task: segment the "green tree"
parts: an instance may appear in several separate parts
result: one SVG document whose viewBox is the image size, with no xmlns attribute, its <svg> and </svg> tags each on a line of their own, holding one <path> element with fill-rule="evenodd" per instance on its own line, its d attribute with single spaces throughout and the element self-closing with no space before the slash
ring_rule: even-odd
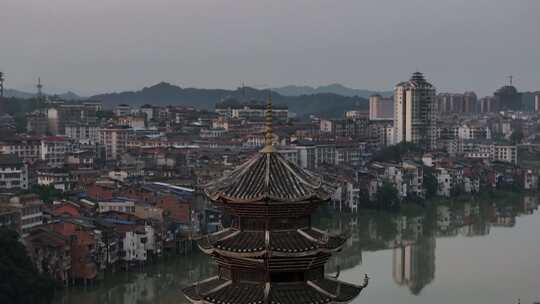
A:
<svg viewBox="0 0 540 304">
<path fill-rule="evenodd" d="M 378 190 L 376 194 L 376 199 L 377 207 L 382 209 L 389 210 L 394 210 L 399 208 L 400 201 L 399 197 L 398 192 L 394 186 L 389 182 L 385 181 L 382 185 Z"/>
<path fill-rule="evenodd" d="M 37 194 L 42 201 L 47 203 L 51 203 L 55 200 L 59 199 L 66 198 L 66 195 L 61 191 L 57 189 L 56 189 L 51 185 L 52 186 L 38 185 L 33 185 L 31 189 L 23 192 L 26 194 Z"/>
<path fill-rule="evenodd" d="M 415 152 L 422 152 L 421 148 L 414 144 L 405 142 L 403 142 L 396 145 L 390 146 L 382 149 L 375 154 L 373 158 L 374 161 L 401 161 L 404 155 L 408 153 Z"/>
<path fill-rule="evenodd" d="M 54 295 L 55 283 L 52 279 L 38 273 L 27 254 L 24 246 L 19 240 L 18 234 L 14 231 L 3 228 L 0 228 L 0 302 L 0 303 L 23 304 L 34 304 L 32 303 L 43 304 L 50 303 Z"/>
<path fill-rule="evenodd" d="M 438 186 L 438 182 L 433 168 L 429 167 L 424 167 L 423 174 L 423 180 L 424 186 L 426 190 L 426 198 L 431 198 L 435 196 L 437 192 Z"/>
<path fill-rule="evenodd" d="M 510 137 L 510 141 L 511 140 L 513 144 L 520 144 L 524 137 L 523 131 L 519 129 L 514 131 L 513 131 Z"/>
</svg>

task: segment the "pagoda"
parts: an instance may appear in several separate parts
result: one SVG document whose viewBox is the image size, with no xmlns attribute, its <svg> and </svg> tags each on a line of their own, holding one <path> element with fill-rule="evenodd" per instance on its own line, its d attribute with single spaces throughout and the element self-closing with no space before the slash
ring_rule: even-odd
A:
<svg viewBox="0 0 540 304">
<path fill-rule="evenodd" d="M 311 226 L 311 215 L 320 205 L 328 201 L 334 189 L 319 176 L 288 161 L 276 151 L 272 144 L 272 114 L 271 100 L 269 96 L 266 114 L 265 146 L 261 151 L 229 174 L 205 186 L 205 195 L 231 219 L 231 226 L 199 239 L 198 245 L 203 252 L 212 256 L 217 264 L 217 275 L 198 282 L 184 289 L 185 296 L 191 303 L 236 304 L 260 304 L 346 303 L 355 298 L 369 282 L 366 275 L 362 286 L 337 281 L 338 273 L 335 277 L 325 276 L 324 265 L 332 254 L 341 250 L 346 240 L 343 235 L 333 235 Z"/>
</svg>

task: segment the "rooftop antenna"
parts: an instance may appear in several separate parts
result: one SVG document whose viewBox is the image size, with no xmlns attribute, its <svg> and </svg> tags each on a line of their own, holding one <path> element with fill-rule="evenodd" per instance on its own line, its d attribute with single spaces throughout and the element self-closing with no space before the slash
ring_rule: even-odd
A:
<svg viewBox="0 0 540 304">
<path fill-rule="evenodd" d="M 41 100 L 42 98 L 42 91 L 43 85 L 41 83 L 40 77 L 38 77 L 38 84 L 36 85 L 37 91 L 37 96 L 38 100 Z"/>
<path fill-rule="evenodd" d="M 4 79 L 5 81 L 4 76 L 5 74 L 2 72 L 0 72 L 0 98 L 3 98 L 4 96 Z"/>
<path fill-rule="evenodd" d="M 246 94 L 245 85 L 244 81 L 242 81 L 242 97 L 245 101 L 246 97 Z"/>
<path fill-rule="evenodd" d="M 508 77 L 509 81 L 509 85 L 512 86 L 513 84 L 513 76 L 511 75 L 509 76 Z"/>
</svg>

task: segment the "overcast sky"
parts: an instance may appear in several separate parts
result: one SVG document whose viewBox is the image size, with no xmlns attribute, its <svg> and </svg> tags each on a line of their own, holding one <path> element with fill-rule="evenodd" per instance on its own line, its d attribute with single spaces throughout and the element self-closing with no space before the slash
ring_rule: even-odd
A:
<svg viewBox="0 0 540 304">
<path fill-rule="evenodd" d="M 183 86 L 214 88 L 236 88 L 243 80 L 247 85 L 262 87 L 292 84 L 322 85 L 337 82 L 356 88 L 389 90 L 399 81 L 408 79 L 412 71 L 419 70 L 441 91 L 475 90 L 481 95 L 489 94 L 506 82 L 508 74 L 514 75 L 514 84 L 521 90 L 540 90 L 540 0 L 270 0 L 0 0 L 0 69 L 7 74 L 6 87 L 31 90 L 39 75 L 47 88 L 70 89 L 85 95 L 102 92 L 138 89 L 163 80 Z"/>
</svg>

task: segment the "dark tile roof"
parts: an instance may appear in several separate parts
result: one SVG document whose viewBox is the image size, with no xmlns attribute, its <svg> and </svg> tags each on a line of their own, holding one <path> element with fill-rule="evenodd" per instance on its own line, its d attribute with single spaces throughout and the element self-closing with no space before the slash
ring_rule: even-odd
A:
<svg viewBox="0 0 540 304">
<path fill-rule="evenodd" d="M 249 160 L 229 174 L 218 180 L 205 186 L 207 195 L 214 201 L 221 200 L 232 202 L 242 202 L 246 203 L 255 202 L 297 202 L 311 199 L 320 200 L 328 200 L 333 190 L 320 176 L 303 169 L 288 161 L 277 152 L 272 152 L 268 153 L 260 152 L 255 155 Z"/>
<path fill-rule="evenodd" d="M 287 231 L 273 231 L 269 232 L 269 239 L 268 246 L 272 252 L 272 256 L 285 256 L 298 254 L 302 255 L 333 251 L 339 250 L 346 240 L 344 236 L 330 235 L 322 231 L 312 228 Z M 254 256 L 264 254 L 267 248 L 266 242 L 265 231 L 242 231 L 230 228 L 202 238 L 198 243 L 200 248 L 205 252 L 210 253 L 217 250 L 226 256 L 228 251 L 233 256 Z"/>
</svg>

